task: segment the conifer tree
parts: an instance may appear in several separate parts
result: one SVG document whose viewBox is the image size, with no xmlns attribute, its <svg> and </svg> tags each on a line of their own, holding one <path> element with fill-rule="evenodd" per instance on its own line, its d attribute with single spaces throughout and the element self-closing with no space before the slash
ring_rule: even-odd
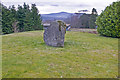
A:
<svg viewBox="0 0 120 80">
<path fill-rule="evenodd" d="M 3 34 L 6 34 L 13 33 L 13 28 L 11 22 L 11 13 L 9 9 L 6 8 L 8 7 L 2 6 L 2 28 Z"/>
<path fill-rule="evenodd" d="M 9 7 L 10 13 L 10 17 L 11 21 L 10 21 L 14 30 L 14 32 L 18 32 L 18 25 L 17 27 L 18 22 L 16 17 L 17 15 L 16 10 L 14 5 L 13 5 Z"/>
<path fill-rule="evenodd" d="M 19 23 L 18 22 L 19 30 L 20 32 L 24 31 L 24 25 L 25 13 L 22 7 L 23 6 L 18 5 L 17 15 L 17 19 Z"/>
<path fill-rule="evenodd" d="M 2 33 L 2 4 L 0 2 L 0 36 Z"/>
<path fill-rule="evenodd" d="M 32 21 L 32 25 L 35 30 L 39 30 L 42 29 L 41 20 L 41 15 L 39 13 L 38 9 L 37 9 L 35 4 L 32 4 L 31 15 Z"/>
<path fill-rule="evenodd" d="M 97 11 L 94 7 L 92 10 L 92 14 L 97 14 Z"/>
<path fill-rule="evenodd" d="M 97 16 L 98 16 L 97 11 L 94 7 L 92 10 L 92 11 L 89 22 L 89 28 L 93 28 L 91 29 L 96 28 L 96 24 L 95 23 Z"/>
<path fill-rule="evenodd" d="M 31 24 L 32 21 L 31 16 L 31 12 L 29 8 L 29 5 L 28 5 L 24 3 L 23 8 L 25 13 L 24 26 L 24 30 L 26 31 L 30 31 L 34 30 L 32 26 L 32 22 Z"/>
</svg>

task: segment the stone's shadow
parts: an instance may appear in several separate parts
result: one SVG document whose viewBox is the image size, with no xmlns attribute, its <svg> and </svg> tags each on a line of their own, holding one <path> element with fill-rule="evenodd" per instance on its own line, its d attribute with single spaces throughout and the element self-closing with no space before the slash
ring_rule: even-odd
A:
<svg viewBox="0 0 120 80">
<path fill-rule="evenodd" d="M 64 43 L 64 47 L 58 46 L 54 47 L 56 46 L 51 46 L 46 44 L 45 42 L 41 43 L 40 44 L 44 46 L 46 46 L 50 48 L 63 48 L 73 46 L 81 44 L 80 43 L 72 41 L 65 41 Z"/>
<path fill-rule="evenodd" d="M 60 46 L 58 47 L 59 46 L 54 46 L 48 45 L 44 42 L 38 44 L 41 45 L 51 48 L 65 48 Z"/>
</svg>

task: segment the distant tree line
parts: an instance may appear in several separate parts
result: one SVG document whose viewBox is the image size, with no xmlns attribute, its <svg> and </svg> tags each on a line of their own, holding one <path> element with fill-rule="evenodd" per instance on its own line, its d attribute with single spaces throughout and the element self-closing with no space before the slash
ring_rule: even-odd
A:
<svg viewBox="0 0 120 80">
<path fill-rule="evenodd" d="M 76 26 L 80 25 L 80 28 L 86 28 L 95 29 L 96 27 L 96 26 L 95 22 L 98 15 L 96 14 L 84 14 L 79 18 L 78 22 L 79 20 L 79 22 Z"/>
<path fill-rule="evenodd" d="M 0 19 L 2 22 L 2 30 L 3 34 L 7 34 L 11 33 L 20 32 L 28 31 L 39 30 L 43 29 L 41 17 L 41 15 L 40 15 L 38 10 L 35 4 L 32 4 L 31 7 L 31 9 L 28 4 L 24 3 L 23 6 L 18 5 L 17 10 L 14 5 L 13 5 L 8 8 L 5 6 L 1 4 L 0 4 L 2 11 L 2 13 L 1 12 L 0 16 L 2 15 L 2 19 Z"/>
<path fill-rule="evenodd" d="M 92 29 L 96 28 L 96 24 L 95 23 L 97 16 L 98 16 L 97 11 L 95 8 L 93 8 L 91 14 L 81 13 L 74 13 L 76 14 L 72 16 L 65 20 L 65 22 L 71 24 L 72 27 L 75 28 L 88 28 Z"/>
</svg>

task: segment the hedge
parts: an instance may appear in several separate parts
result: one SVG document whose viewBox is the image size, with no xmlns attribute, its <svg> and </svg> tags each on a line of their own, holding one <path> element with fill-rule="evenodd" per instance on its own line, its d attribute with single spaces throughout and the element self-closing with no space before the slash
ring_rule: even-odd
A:
<svg viewBox="0 0 120 80">
<path fill-rule="evenodd" d="M 106 7 L 104 11 L 102 11 L 102 12 L 97 18 L 96 23 L 98 27 L 97 30 L 100 35 L 111 37 L 115 37 L 120 38 L 120 1 L 116 2 L 114 2 L 109 6 Z"/>
</svg>

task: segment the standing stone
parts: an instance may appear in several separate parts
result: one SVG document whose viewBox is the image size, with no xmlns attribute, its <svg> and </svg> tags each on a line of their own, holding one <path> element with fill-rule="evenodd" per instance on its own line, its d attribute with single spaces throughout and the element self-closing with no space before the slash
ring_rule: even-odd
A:
<svg viewBox="0 0 120 80">
<path fill-rule="evenodd" d="M 66 30 L 64 25 L 61 25 L 56 21 L 52 22 L 51 22 L 49 27 L 46 28 L 44 32 L 44 40 L 47 45 L 57 47 L 63 47 L 64 45 L 64 38 Z"/>
</svg>

